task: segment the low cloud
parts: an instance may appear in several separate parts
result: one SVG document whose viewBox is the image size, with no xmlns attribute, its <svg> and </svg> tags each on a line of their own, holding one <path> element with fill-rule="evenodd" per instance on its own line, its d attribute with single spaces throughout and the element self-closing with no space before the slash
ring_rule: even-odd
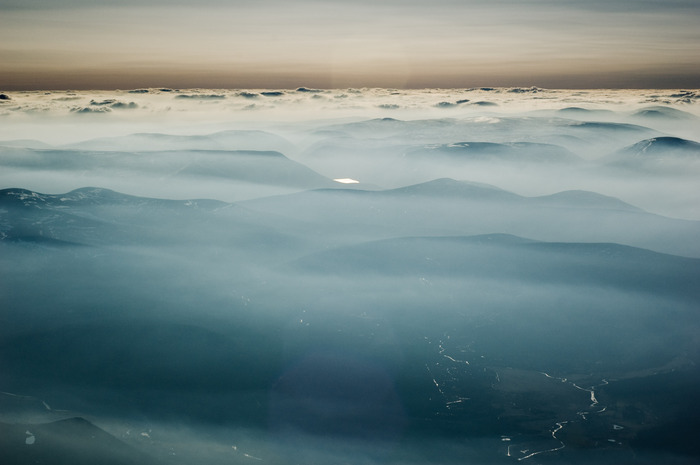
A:
<svg viewBox="0 0 700 465">
<path fill-rule="evenodd" d="M 543 90 L 542 89 L 532 86 L 534 87 L 526 88 L 513 88 L 508 90 L 507 92 L 512 93 L 539 93 Z"/>
<path fill-rule="evenodd" d="M 323 90 L 319 89 L 313 89 L 304 87 L 300 87 L 296 89 L 296 92 L 303 93 L 320 93 L 324 92 Z"/>
<path fill-rule="evenodd" d="M 100 101 L 92 100 L 90 101 L 90 105 L 97 106 L 111 105 L 112 104 L 116 102 L 116 100 L 114 99 L 109 99 Z"/>
<path fill-rule="evenodd" d="M 174 97 L 177 99 L 188 99 L 209 100 L 222 100 L 226 98 L 226 96 L 221 94 L 180 94 Z"/>
<path fill-rule="evenodd" d="M 129 103 L 123 102 L 116 102 L 110 105 L 111 108 L 120 109 L 134 109 L 138 108 L 138 105 L 134 102 L 127 102 Z"/>
<path fill-rule="evenodd" d="M 99 107 L 75 107 L 70 110 L 71 112 L 80 114 L 97 113 L 107 113 L 111 111 L 110 108 L 102 106 L 97 106 Z"/>
<path fill-rule="evenodd" d="M 253 99 L 258 98 L 259 94 L 250 92 L 241 92 L 237 95 L 239 96 L 248 99 Z"/>
</svg>

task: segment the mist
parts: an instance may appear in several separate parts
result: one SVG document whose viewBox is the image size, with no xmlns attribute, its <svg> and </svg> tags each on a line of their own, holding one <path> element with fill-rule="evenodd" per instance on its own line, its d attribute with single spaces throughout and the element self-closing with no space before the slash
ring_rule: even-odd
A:
<svg viewBox="0 0 700 465">
<path fill-rule="evenodd" d="M 142 89 L 86 92 L 6 92 L 0 104 L 0 242 L 0 457 L 18 464 L 51 458 L 56 463 L 427 463 L 695 463 L 698 402 L 700 239 L 700 132 L 696 90 L 572 91 L 526 88 L 324 90 L 304 87 L 295 89 Z"/>
</svg>

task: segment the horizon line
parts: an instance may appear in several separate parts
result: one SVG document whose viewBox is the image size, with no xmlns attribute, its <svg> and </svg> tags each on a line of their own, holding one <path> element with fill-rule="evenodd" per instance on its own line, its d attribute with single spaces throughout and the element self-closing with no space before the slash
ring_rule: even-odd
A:
<svg viewBox="0 0 700 465">
<path fill-rule="evenodd" d="M 522 89 L 544 91 L 565 90 L 580 91 L 607 90 L 612 91 L 635 90 L 639 91 L 648 90 L 679 90 L 700 91 L 700 87 L 673 86 L 665 87 L 630 86 L 626 87 L 605 86 L 595 87 L 562 86 L 558 87 L 545 87 L 534 85 L 483 85 L 463 87 L 423 86 L 340 86 L 336 87 L 310 86 L 305 85 L 289 87 L 285 86 L 271 87 L 253 87 L 249 86 L 231 87 L 195 86 L 191 87 L 171 86 L 164 85 L 162 86 L 109 87 L 66 87 L 62 88 L 44 87 L 21 87 L 11 86 L 7 88 L 0 88 L 0 92 L 72 92 L 149 91 L 174 92 L 204 90 L 239 91 L 240 90 L 273 90 L 297 92 L 329 91 L 338 90 L 360 90 L 364 89 L 417 91 L 422 90 L 483 90 Z"/>
</svg>

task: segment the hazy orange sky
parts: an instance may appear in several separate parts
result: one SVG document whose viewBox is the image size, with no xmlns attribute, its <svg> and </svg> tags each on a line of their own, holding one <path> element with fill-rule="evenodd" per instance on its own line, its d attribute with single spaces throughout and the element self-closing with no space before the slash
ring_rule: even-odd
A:
<svg viewBox="0 0 700 465">
<path fill-rule="evenodd" d="M 0 4 L 0 90 L 45 89 L 106 89 L 143 87 L 292 88 L 304 85 L 323 88 L 368 87 L 422 88 L 427 87 L 518 86 L 577 88 L 663 88 L 700 86 L 700 0 L 655 1 L 643 0 L 496 0 L 368 1 L 364 0 L 294 1 L 268 0 L 248 1 L 202 0 L 195 3 L 182 0 L 3 0 Z"/>
</svg>

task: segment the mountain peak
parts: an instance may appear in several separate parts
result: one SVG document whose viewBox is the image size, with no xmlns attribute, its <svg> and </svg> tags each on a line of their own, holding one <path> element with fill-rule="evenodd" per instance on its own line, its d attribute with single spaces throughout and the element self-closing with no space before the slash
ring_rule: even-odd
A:
<svg viewBox="0 0 700 465">
<path fill-rule="evenodd" d="M 460 181 L 449 178 L 439 178 L 427 182 L 384 191 L 384 194 L 397 195 L 458 197 L 486 199 L 484 198 L 515 198 L 520 196 L 491 185 L 466 181 Z"/>
<path fill-rule="evenodd" d="M 412 149 L 407 152 L 407 156 L 434 159 L 438 157 L 452 162 L 475 161 L 479 162 L 488 161 L 495 161 L 535 163 L 568 162 L 575 162 L 580 161 L 579 157 L 563 147 L 551 144 L 528 142 L 514 142 L 504 143 L 469 141 L 463 141 L 446 144 L 433 144 Z"/>
<path fill-rule="evenodd" d="M 566 208 L 570 208 L 574 205 L 584 208 L 599 208 L 604 209 L 643 212 L 643 210 L 614 197 L 604 195 L 589 191 L 579 190 L 568 190 L 545 196 L 535 197 L 534 199 L 541 203 L 554 206 L 559 204 Z"/>
<path fill-rule="evenodd" d="M 646 139 L 624 148 L 619 153 L 641 157 L 679 156 L 685 156 L 700 157 L 700 143 L 676 137 L 658 137 L 654 138 Z"/>
<path fill-rule="evenodd" d="M 682 119 L 697 119 L 693 114 L 667 106 L 658 105 L 643 108 L 634 113 L 633 116 L 642 118 L 665 119 L 681 120 Z"/>
</svg>

